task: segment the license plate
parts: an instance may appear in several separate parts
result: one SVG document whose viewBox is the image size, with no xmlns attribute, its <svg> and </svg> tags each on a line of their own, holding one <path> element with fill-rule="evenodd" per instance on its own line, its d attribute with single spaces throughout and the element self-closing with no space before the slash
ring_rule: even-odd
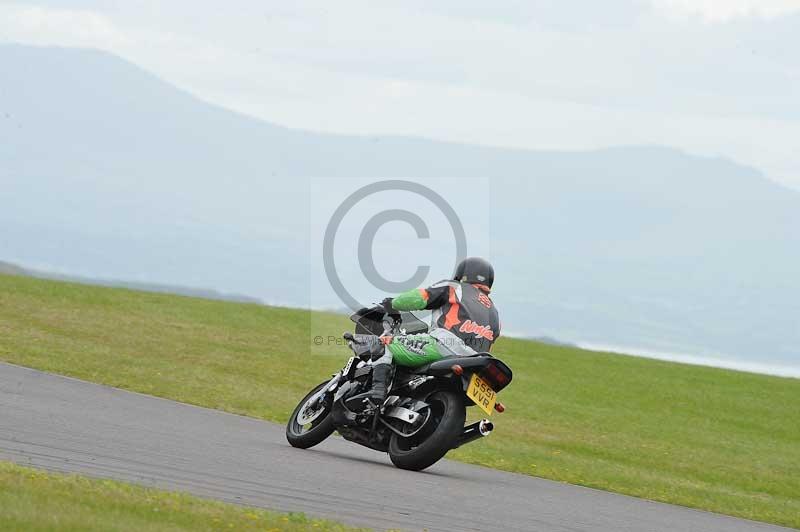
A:
<svg viewBox="0 0 800 532">
<path fill-rule="evenodd" d="M 496 401 L 496 393 L 487 382 L 476 374 L 472 375 L 467 391 L 467 394 L 470 399 L 485 412 L 489 415 L 491 415 Z"/>
</svg>

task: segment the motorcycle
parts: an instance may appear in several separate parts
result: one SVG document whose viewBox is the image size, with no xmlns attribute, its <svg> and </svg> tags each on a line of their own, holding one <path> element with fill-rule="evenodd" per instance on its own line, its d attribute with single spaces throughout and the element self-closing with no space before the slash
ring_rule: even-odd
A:
<svg viewBox="0 0 800 532">
<path fill-rule="evenodd" d="M 291 446 L 304 449 L 319 444 L 336 430 L 347 440 L 387 454 L 397 468 L 417 471 L 425 469 L 440 460 L 448 451 L 487 436 L 493 431 L 495 425 L 487 418 L 465 426 L 466 408 L 476 406 L 487 415 L 505 410 L 504 404 L 497 401 L 497 394 L 512 381 L 512 371 L 505 363 L 487 353 L 446 358 L 415 368 L 395 366 L 386 400 L 382 405 L 353 398 L 371 388 L 372 362 L 382 354 L 385 341 L 398 334 L 414 334 L 428 332 L 428 327 L 412 313 L 387 314 L 382 306 L 362 308 L 349 318 L 356 324 L 355 334 L 347 332 L 342 336 L 354 353 L 342 369 L 310 391 L 298 404 L 287 423 L 286 436 Z"/>
</svg>

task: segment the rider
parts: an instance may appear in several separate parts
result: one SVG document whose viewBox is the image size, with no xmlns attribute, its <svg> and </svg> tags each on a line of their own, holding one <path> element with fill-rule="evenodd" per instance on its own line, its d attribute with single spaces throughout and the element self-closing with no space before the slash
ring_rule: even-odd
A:
<svg viewBox="0 0 800 532">
<path fill-rule="evenodd" d="M 452 280 L 441 281 L 426 289 L 416 289 L 405 292 L 394 298 L 386 298 L 382 303 L 388 314 L 395 314 L 399 311 L 433 310 L 429 334 L 400 335 L 381 338 L 385 345 L 384 354 L 373 363 L 372 389 L 352 399 L 368 399 L 380 406 L 387 396 L 387 386 L 390 381 L 393 363 L 403 366 L 415 367 L 448 357 L 470 355 L 479 352 L 488 352 L 500 333 L 500 323 L 497 310 L 489 296 L 494 280 L 494 269 L 488 261 L 482 258 L 472 257 L 462 260 L 457 266 Z"/>
</svg>

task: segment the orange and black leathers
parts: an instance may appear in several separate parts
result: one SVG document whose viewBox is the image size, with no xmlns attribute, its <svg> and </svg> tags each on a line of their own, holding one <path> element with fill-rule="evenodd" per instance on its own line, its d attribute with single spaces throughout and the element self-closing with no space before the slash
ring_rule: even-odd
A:
<svg viewBox="0 0 800 532">
<path fill-rule="evenodd" d="M 433 310 L 432 323 L 434 327 L 448 330 L 464 341 L 466 345 L 478 352 L 488 352 L 500 333 L 500 322 L 497 310 L 489 296 L 489 290 L 477 285 L 448 280 L 437 283 L 426 289 L 418 289 L 402 293 L 392 300 L 392 309 L 400 311 Z"/>
</svg>

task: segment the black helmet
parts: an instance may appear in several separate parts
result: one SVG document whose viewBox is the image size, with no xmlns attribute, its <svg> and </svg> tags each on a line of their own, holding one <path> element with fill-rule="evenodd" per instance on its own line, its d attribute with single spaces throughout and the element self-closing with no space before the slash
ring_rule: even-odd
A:
<svg viewBox="0 0 800 532">
<path fill-rule="evenodd" d="M 468 257 L 460 262 L 457 266 L 452 280 L 474 284 L 481 284 L 491 288 L 494 280 L 494 270 L 491 264 L 485 259 L 478 257 Z"/>
</svg>

